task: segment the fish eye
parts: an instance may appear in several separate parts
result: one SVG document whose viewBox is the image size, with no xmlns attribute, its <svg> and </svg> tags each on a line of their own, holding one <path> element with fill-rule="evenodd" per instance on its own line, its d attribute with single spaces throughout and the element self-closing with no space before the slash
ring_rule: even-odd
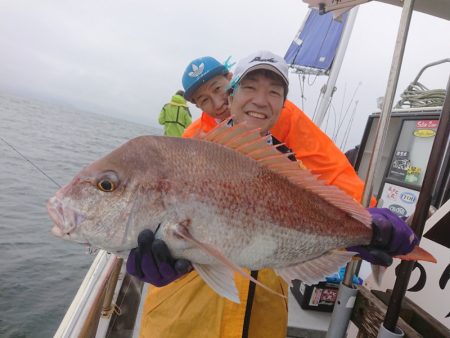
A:
<svg viewBox="0 0 450 338">
<path fill-rule="evenodd" d="M 115 172 L 111 171 L 107 171 L 102 174 L 98 179 L 96 183 L 97 188 L 102 191 L 105 192 L 111 192 L 115 191 L 118 187 L 120 182 L 118 176 Z"/>
<path fill-rule="evenodd" d="M 107 178 L 104 178 L 97 183 L 97 187 L 101 190 L 105 192 L 111 192 L 115 190 L 115 185 L 112 181 Z"/>
</svg>

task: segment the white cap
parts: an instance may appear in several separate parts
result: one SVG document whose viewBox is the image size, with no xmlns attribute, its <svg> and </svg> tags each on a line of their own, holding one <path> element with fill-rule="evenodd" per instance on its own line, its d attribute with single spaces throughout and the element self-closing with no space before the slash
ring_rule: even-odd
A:
<svg viewBox="0 0 450 338">
<path fill-rule="evenodd" d="M 242 59 L 238 62 L 234 71 L 234 75 L 231 82 L 231 86 L 235 86 L 246 75 L 250 72 L 259 69 L 264 69 L 272 71 L 280 76 L 288 87 L 289 85 L 288 68 L 287 64 L 283 58 L 269 51 L 262 50 L 252 54 Z"/>
</svg>

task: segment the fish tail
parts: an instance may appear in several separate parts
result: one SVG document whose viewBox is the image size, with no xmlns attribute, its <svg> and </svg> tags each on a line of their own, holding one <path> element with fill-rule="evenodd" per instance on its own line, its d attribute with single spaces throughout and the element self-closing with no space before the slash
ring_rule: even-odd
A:
<svg viewBox="0 0 450 338">
<path fill-rule="evenodd" d="M 409 261 L 425 261 L 434 263 L 438 263 L 435 257 L 430 253 L 424 249 L 418 246 L 416 246 L 411 252 L 405 255 L 399 255 L 394 257 L 402 260 Z"/>
<path fill-rule="evenodd" d="M 403 255 L 393 256 L 396 258 L 407 261 L 425 261 L 435 263 L 437 263 L 437 261 L 433 255 L 424 249 L 418 246 L 416 246 L 409 254 Z M 371 264 L 372 275 L 377 285 L 381 285 L 381 282 L 385 271 L 386 271 L 387 267 L 380 265 Z"/>
</svg>

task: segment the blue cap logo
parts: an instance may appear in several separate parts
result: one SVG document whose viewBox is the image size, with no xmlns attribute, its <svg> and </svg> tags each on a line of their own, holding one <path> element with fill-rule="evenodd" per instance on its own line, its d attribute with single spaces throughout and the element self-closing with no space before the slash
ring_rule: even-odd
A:
<svg viewBox="0 0 450 338">
<path fill-rule="evenodd" d="M 191 77 L 197 77 L 203 73 L 204 67 L 204 63 L 202 63 L 198 66 L 197 66 L 194 64 L 192 64 L 192 71 L 187 74 Z"/>
<path fill-rule="evenodd" d="M 182 78 L 182 82 L 185 92 L 184 96 L 186 100 L 191 101 L 193 93 L 202 85 L 217 75 L 224 74 L 228 73 L 228 68 L 224 65 L 215 59 L 209 56 L 205 56 L 196 59 L 190 62 L 186 68 Z"/>
</svg>

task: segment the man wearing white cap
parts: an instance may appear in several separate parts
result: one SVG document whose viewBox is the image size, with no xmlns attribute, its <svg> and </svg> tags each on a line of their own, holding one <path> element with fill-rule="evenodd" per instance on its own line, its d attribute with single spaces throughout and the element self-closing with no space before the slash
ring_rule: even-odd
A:
<svg viewBox="0 0 450 338">
<path fill-rule="evenodd" d="M 132 251 L 127 263 L 128 272 L 151 284 L 143 309 L 140 337 L 157 338 L 200 337 L 209 338 L 285 338 L 287 329 L 287 300 L 271 293 L 237 274 L 235 276 L 235 283 L 240 295 L 241 303 L 237 304 L 218 295 L 206 284 L 196 271 L 186 272 L 186 261 L 173 259 L 162 241 L 155 239 L 150 231 L 144 230 L 139 236 L 139 250 Z M 225 67 L 211 58 L 203 58 L 197 67 L 190 67 L 191 76 L 208 75 L 190 82 L 185 94 L 190 100 L 215 109 L 213 123 L 230 117 L 230 107 L 237 122 L 260 128 L 265 135 L 277 120 L 287 95 L 288 88 L 287 67 L 284 60 L 269 52 L 265 52 L 260 55 L 241 60 L 237 66 L 235 78 L 230 83 L 231 75 Z M 288 294 L 287 284 L 270 269 L 264 269 L 250 272 L 252 276 L 271 289 L 282 294 Z M 168 262 L 173 262 L 171 270 Z M 273 141 L 269 133 L 268 140 Z M 146 254 L 138 254 L 146 250 Z"/>
<path fill-rule="evenodd" d="M 288 68 L 286 62 L 279 57 L 269 52 L 260 52 L 258 56 L 252 55 L 243 59 L 239 62 L 235 70 L 235 73 L 230 83 L 231 91 L 229 98 L 231 114 L 234 116 L 237 123 L 245 123 L 250 129 L 261 128 L 263 133 L 268 133 L 270 129 L 274 126 L 278 119 L 288 92 L 289 81 L 287 76 L 288 74 Z"/>
<path fill-rule="evenodd" d="M 235 275 L 236 286 L 241 300 L 241 304 L 234 303 L 218 295 L 203 281 L 195 271 L 189 272 L 189 261 L 172 259 L 164 242 L 153 238 L 151 231 L 144 230 L 139 236 L 139 250 L 133 249 L 127 263 L 127 271 L 145 281 L 159 287 L 151 286 L 144 306 L 141 324 L 141 336 L 155 338 L 200 337 L 239 338 L 286 338 L 287 320 L 287 303 L 285 299 L 271 293 L 239 275 Z M 226 115 L 234 117 L 233 123 L 241 123 L 253 128 L 260 128 L 270 142 L 279 143 L 277 138 L 293 149 L 297 157 L 307 163 L 319 165 L 330 157 L 342 155 L 346 164 L 351 167 L 343 154 L 335 147 L 330 148 L 336 153 L 326 154 L 330 149 L 321 149 L 322 143 L 330 140 L 325 136 L 318 134 L 323 140 L 309 142 L 301 133 L 303 128 L 315 128 L 312 132 L 317 134 L 317 127 L 299 114 L 297 119 L 291 103 L 286 100 L 288 89 L 288 68 L 284 60 L 273 53 L 262 51 L 241 60 L 236 67 L 236 72 L 227 88 L 228 103 L 224 104 L 221 100 L 224 92 L 215 92 L 221 95 L 213 95 L 217 87 L 224 88 L 223 79 L 230 75 L 219 67 L 214 68 L 208 81 L 204 79 L 195 89 L 188 92 L 188 97 L 206 100 L 213 106 L 220 108 L 216 116 L 225 115 L 223 110 L 225 106 L 230 108 Z M 396 219 L 390 220 L 389 210 L 376 209 L 376 213 L 369 209 L 373 217 L 374 238 L 372 244 L 363 248 L 354 247 L 351 251 L 359 252 L 366 260 L 383 265 L 392 264 L 392 256 L 409 252 L 412 246 L 405 248 L 397 244 L 407 242 L 411 234 L 411 230 L 403 221 Z M 287 284 L 270 269 L 262 269 L 258 271 L 251 271 L 251 276 L 278 293 L 287 294 Z M 347 190 L 358 192 L 358 178 L 354 180 L 333 182 L 337 186 L 347 186 Z M 193 68 L 197 73 L 192 75 L 199 76 L 200 70 L 205 71 L 204 62 Z M 312 153 L 317 159 L 309 160 L 305 154 Z M 321 168 L 328 172 L 334 172 L 339 176 L 334 168 Z M 142 234 L 147 231 L 150 238 L 144 240 Z M 288 124 L 277 127 L 281 121 Z M 305 135 L 311 135 L 311 131 L 305 131 Z"/>
<path fill-rule="evenodd" d="M 155 239 L 150 231 L 144 230 L 139 236 L 139 250 L 132 251 L 127 263 L 128 272 L 151 284 L 144 306 L 141 322 L 141 337 L 158 338 L 198 337 L 211 338 L 286 338 L 287 324 L 287 300 L 251 283 L 240 275 L 235 274 L 235 281 L 241 300 L 240 305 L 221 297 L 210 288 L 194 270 L 186 274 L 186 261 L 172 259 L 164 242 Z M 243 59 L 236 68 L 236 75 L 230 84 L 231 74 L 224 66 L 211 58 L 202 58 L 197 67 L 190 67 L 190 78 L 203 74 L 203 78 L 191 81 L 184 95 L 198 104 L 215 109 L 213 124 L 230 116 L 229 105 L 236 118 L 236 122 L 245 123 L 262 129 L 263 133 L 267 133 L 269 129 L 277 121 L 288 91 L 287 66 L 283 60 L 267 52 L 253 59 Z M 287 294 L 287 284 L 270 269 L 265 269 L 258 271 L 250 271 L 252 276 L 271 289 L 282 294 Z M 252 67 L 248 70 L 247 61 Z M 171 270 L 168 261 L 173 263 Z M 138 254 L 147 250 L 147 254 Z M 149 252 L 145 247 L 151 248 Z"/>
<path fill-rule="evenodd" d="M 205 111 L 200 119 L 192 123 L 183 136 L 193 136 L 201 132 L 207 132 L 220 122 L 233 115 L 236 123 L 244 123 L 252 127 L 261 128 L 262 132 L 268 135 L 268 142 L 278 143 L 283 142 L 295 152 L 301 155 L 296 157 L 310 165 L 309 169 L 317 169 L 316 173 L 329 183 L 339 186 L 356 198 L 362 191 L 362 183 L 342 153 L 344 164 L 332 158 L 331 154 L 340 153 L 331 140 L 299 109 L 286 99 L 289 85 L 287 64 L 281 57 L 267 51 L 260 51 L 240 60 L 237 64 L 233 78 L 227 67 L 210 57 L 204 57 L 194 60 L 186 69 L 183 78 L 186 99 L 192 102 Z M 198 337 L 241 338 L 285 338 L 287 328 L 287 301 L 250 282 L 239 275 L 234 276 L 242 304 L 236 304 L 215 294 L 194 270 L 181 278 L 177 278 L 184 273 L 177 268 L 181 265 L 184 269 L 186 262 L 174 261 L 171 273 L 166 273 L 167 262 L 173 262 L 167 250 L 163 251 L 158 241 L 144 241 L 146 246 L 151 248 L 150 253 L 132 267 L 128 267 L 128 272 L 158 287 L 151 286 L 144 307 L 141 325 L 141 336 L 155 338 Z M 251 272 L 252 276 L 277 293 L 287 294 L 287 284 L 270 269 Z M 138 256 L 134 255 L 127 260 L 133 264 Z M 136 273 L 136 265 L 142 273 Z M 159 256 L 169 256 L 160 260 Z"/>
<path fill-rule="evenodd" d="M 329 183 L 340 186 L 355 197 L 362 192 L 362 184 L 346 159 L 327 136 L 320 131 L 298 108 L 286 99 L 288 91 L 288 66 L 282 58 L 268 51 L 260 51 L 239 61 L 233 79 L 227 67 L 209 57 L 196 59 L 187 67 L 183 80 L 186 98 L 201 108 L 211 108 L 211 115 L 203 113 L 203 117 L 192 124 L 191 133 L 205 132 L 230 116 L 230 110 L 237 123 L 244 123 L 252 127 L 261 128 L 263 133 L 268 135 L 268 141 L 275 143 L 283 142 L 295 152 L 299 151 L 297 158 L 306 162 Z M 162 259 L 157 257 L 169 255 L 168 250 L 161 249 L 162 244 L 151 238 L 141 246 L 152 247 L 140 263 L 135 264 L 137 255 L 129 258 L 128 272 L 158 287 L 151 286 L 144 307 L 141 325 L 141 337 L 162 338 L 191 337 L 248 338 L 285 338 L 287 328 L 287 301 L 250 282 L 239 275 L 235 276 L 236 286 L 240 293 L 241 304 L 236 304 L 215 294 L 194 270 L 179 278 L 185 271 L 186 264 L 180 260 L 174 262 L 172 258 Z M 287 284 L 269 268 L 250 272 L 254 278 L 278 293 L 287 294 Z M 173 262 L 173 268 L 167 273 L 167 262 Z M 136 273 L 136 265 L 141 270 L 141 274 Z M 338 160 L 332 159 L 332 155 L 338 156 Z M 339 153 L 344 158 L 339 160 Z"/>
</svg>

